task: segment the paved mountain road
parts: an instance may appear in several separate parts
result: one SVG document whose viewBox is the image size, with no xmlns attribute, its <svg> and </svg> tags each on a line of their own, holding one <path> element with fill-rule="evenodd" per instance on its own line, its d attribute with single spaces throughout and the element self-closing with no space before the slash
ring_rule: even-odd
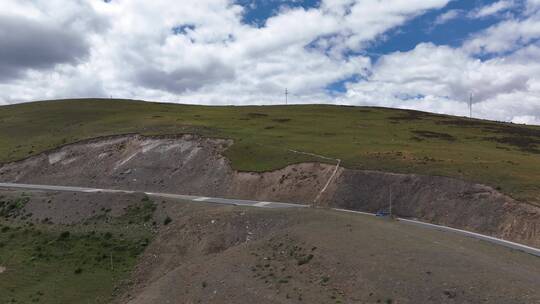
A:
<svg viewBox="0 0 540 304">
<path fill-rule="evenodd" d="M 91 193 L 95 192 L 110 193 L 133 193 L 140 192 L 152 197 L 169 198 L 196 202 L 221 204 L 239 206 L 245 206 L 263 208 L 302 208 L 309 207 L 309 205 L 286 203 L 248 200 L 231 199 L 210 197 L 162 193 L 146 192 L 126 190 L 92 188 L 84 187 L 64 186 L 42 185 L 11 183 L 0 183 L 0 188 L 15 189 L 27 189 L 51 191 L 61 191 Z M 399 221 L 405 224 L 420 226 L 425 228 L 460 234 L 466 236 L 497 244 L 509 248 L 525 252 L 540 257 L 540 249 L 477 233 L 454 228 L 427 223 L 421 221 L 410 219 L 398 218 Z M 374 216 L 374 214 L 365 212 L 334 208 L 335 211 L 352 213 L 370 216 Z"/>
<path fill-rule="evenodd" d="M 160 193 L 136 191 L 127 190 L 107 189 L 69 186 L 40 185 L 30 184 L 8 183 L 0 183 L 0 188 L 34 189 L 35 190 L 61 191 L 91 193 L 95 192 L 108 193 L 124 193 L 128 194 L 133 193 L 143 193 L 149 196 L 185 200 L 196 202 L 201 202 L 240 206 L 247 206 L 265 208 L 295 208 L 308 207 L 308 205 L 286 203 L 272 202 L 232 199 L 197 196 L 165 193 Z"/>
</svg>

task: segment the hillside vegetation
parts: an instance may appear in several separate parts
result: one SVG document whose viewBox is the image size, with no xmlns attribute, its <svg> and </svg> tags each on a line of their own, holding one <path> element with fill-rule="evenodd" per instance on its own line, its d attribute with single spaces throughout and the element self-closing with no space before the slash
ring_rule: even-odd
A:
<svg viewBox="0 0 540 304">
<path fill-rule="evenodd" d="M 319 105 L 218 107 L 153 103 L 138 101 L 103 99 L 86 99 L 37 102 L 0 107 L 0 162 L 14 161 L 66 144 L 94 137 L 130 133 L 153 135 L 196 133 L 204 136 L 234 139 L 234 144 L 225 152 L 235 170 L 264 171 L 281 168 L 289 164 L 308 161 L 332 162 L 331 160 L 295 153 L 289 150 L 303 151 L 341 159 L 343 166 L 353 169 L 379 170 L 393 172 L 449 176 L 489 185 L 515 198 L 538 205 L 540 199 L 540 127 L 527 126 L 394 109 Z"/>
<path fill-rule="evenodd" d="M 0 303 L 109 303 L 114 296 L 120 293 L 124 283 L 128 279 L 140 256 L 152 239 L 156 224 L 152 225 L 155 206 L 153 202 L 135 195 L 127 196 L 94 194 L 90 195 L 79 195 L 75 193 L 62 193 L 50 194 L 37 191 L 22 193 L 14 191 L 0 190 Z"/>
</svg>

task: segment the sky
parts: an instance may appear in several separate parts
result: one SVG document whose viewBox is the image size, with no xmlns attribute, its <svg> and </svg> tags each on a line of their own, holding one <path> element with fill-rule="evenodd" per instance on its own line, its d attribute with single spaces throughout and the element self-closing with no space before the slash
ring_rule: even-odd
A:
<svg viewBox="0 0 540 304">
<path fill-rule="evenodd" d="M 540 125 L 540 0 L 235 0 L 1 0 L 0 17 L 0 105 L 48 99 L 95 97 L 140 99 L 152 101 L 215 105 L 282 104 L 285 100 L 285 88 L 289 91 L 289 102 L 298 104 L 315 103 L 394 107 L 463 116 L 469 115 L 468 102 L 472 93 L 473 117 Z"/>
</svg>

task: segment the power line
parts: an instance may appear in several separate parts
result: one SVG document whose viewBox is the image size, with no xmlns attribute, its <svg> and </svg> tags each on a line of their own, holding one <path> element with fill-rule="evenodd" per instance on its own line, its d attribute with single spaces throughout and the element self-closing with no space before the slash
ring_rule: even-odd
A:
<svg viewBox="0 0 540 304">
<path fill-rule="evenodd" d="M 289 93 L 287 87 L 285 90 L 285 103 L 287 106 L 288 102 L 288 97 Z"/>
</svg>

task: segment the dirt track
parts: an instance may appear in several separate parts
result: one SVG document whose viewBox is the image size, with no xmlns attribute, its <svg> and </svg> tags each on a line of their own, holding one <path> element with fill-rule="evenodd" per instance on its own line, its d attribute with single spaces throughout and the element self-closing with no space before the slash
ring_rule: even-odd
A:
<svg viewBox="0 0 540 304">
<path fill-rule="evenodd" d="M 289 202 L 311 203 L 332 173 L 334 166 L 314 163 L 292 165 L 280 170 L 263 173 L 237 172 L 231 168 L 227 159 L 220 154 L 233 142 L 227 140 L 202 138 L 191 135 L 155 138 L 130 135 L 98 139 L 66 146 L 53 151 L 0 167 L 0 181 L 9 182 L 119 188 L 187 194 Z M 540 247 L 540 208 L 516 201 L 486 186 L 468 183 L 452 178 L 398 174 L 341 169 L 318 203 L 322 205 L 372 212 L 387 207 L 389 188 L 391 187 L 394 199 L 394 210 L 398 215 L 418 218 L 436 223 L 478 232 L 534 246 Z"/>
</svg>

